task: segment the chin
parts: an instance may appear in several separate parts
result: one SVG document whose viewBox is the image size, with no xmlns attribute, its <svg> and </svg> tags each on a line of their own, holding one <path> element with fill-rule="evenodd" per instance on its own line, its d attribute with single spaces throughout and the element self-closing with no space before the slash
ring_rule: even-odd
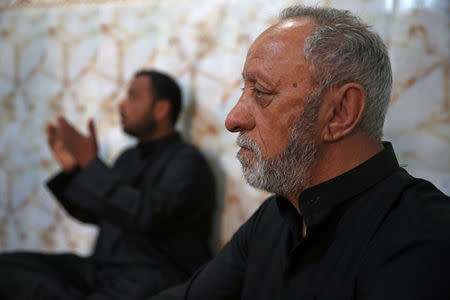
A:
<svg viewBox="0 0 450 300">
<path fill-rule="evenodd" d="M 136 133 L 131 129 L 130 128 L 122 127 L 122 131 L 126 134 L 133 137 L 136 137 Z"/>
</svg>

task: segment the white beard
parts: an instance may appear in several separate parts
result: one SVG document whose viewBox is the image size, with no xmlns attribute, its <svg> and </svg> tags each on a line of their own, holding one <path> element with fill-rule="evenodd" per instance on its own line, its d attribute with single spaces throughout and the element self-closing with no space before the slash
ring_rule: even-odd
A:
<svg viewBox="0 0 450 300">
<path fill-rule="evenodd" d="M 316 138 L 316 125 L 319 111 L 322 101 L 312 95 L 307 100 L 303 111 L 297 122 L 294 125 L 289 142 L 284 152 L 278 156 L 267 160 L 263 159 L 261 152 L 257 144 L 245 136 L 241 133 L 237 139 L 238 146 L 252 150 L 255 154 L 256 158 L 252 158 L 237 154 L 237 157 L 241 163 L 244 177 L 251 186 L 273 193 L 285 196 L 292 195 L 297 195 L 303 191 L 309 183 L 311 178 L 311 170 L 316 161 L 318 149 Z"/>
</svg>

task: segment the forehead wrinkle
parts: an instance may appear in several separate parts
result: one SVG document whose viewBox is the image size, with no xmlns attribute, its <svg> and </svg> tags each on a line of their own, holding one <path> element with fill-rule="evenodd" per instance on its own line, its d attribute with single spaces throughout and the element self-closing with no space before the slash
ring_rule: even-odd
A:
<svg viewBox="0 0 450 300">
<path fill-rule="evenodd" d="M 253 83 L 261 83 L 266 86 L 271 87 L 277 84 L 279 80 L 275 81 L 274 81 L 272 77 L 267 76 L 262 72 L 259 70 L 251 70 L 253 71 L 248 71 L 243 73 L 243 78 L 245 81 L 249 81 Z"/>
<path fill-rule="evenodd" d="M 302 69 L 307 69 L 307 65 L 306 60 L 302 51 L 302 43 L 305 41 L 295 36 L 292 40 L 292 29 L 288 32 L 274 28 L 272 31 L 264 32 L 253 44 L 247 56 L 247 60 L 245 66 L 250 68 L 244 68 L 245 73 L 242 77 L 251 81 L 261 80 L 273 86 L 278 86 L 282 80 L 292 73 Z M 285 70 L 279 71 L 281 65 Z M 292 87 L 292 81 L 288 84 Z"/>
</svg>

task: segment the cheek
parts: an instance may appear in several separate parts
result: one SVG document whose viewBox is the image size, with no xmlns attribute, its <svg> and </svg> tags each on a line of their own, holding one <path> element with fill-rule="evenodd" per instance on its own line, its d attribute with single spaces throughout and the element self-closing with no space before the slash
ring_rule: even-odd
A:
<svg viewBox="0 0 450 300">
<path fill-rule="evenodd" d="M 147 123 L 153 120 L 153 114 L 151 108 L 148 106 L 141 106 L 135 110 L 135 119 L 140 122 L 143 123 Z"/>
<path fill-rule="evenodd" d="M 134 103 L 134 104 L 129 106 L 128 111 L 130 116 L 131 116 L 136 120 L 140 120 L 142 119 L 149 114 L 148 108 L 147 106 L 142 104 L 143 103 Z"/>
<path fill-rule="evenodd" d="M 144 118 L 143 115 L 144 115 L 142 111 L 138 110 L 133 110 L 132 115 L 133 121 L 136 123 L 141 123 Z"/>
<path fill-rule="evenodd" d="M 291 131 L 290 127 L 285 122 L 277 121 L 273 122 L 269 122 L 268 119 L 262 118 L 260 121 L 259 126 L 256 126 L 257 142 L 259 145 L 262 153 L 265 158 L 269 157 L 276 156 L 282 153 L 286 148 L 288 144 L 290 139 Z"/>
</svg>

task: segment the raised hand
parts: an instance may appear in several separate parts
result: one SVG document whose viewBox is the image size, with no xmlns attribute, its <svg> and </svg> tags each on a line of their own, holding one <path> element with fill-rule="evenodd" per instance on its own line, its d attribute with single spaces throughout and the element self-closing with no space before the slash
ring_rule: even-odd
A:
<svg viewBox="0 0 450 300">
<path fill-rule="evenodd" d="M 80 133 L 70 124 L 66 121 L 64 117 L 60 116 L 58 118 L 58 131 L 61 138 L 63 142 L 64 146 L 67 150 L 75 159 L 81 167 L 85 167 L 97 156 L 98 148 L 97 144 L 95 128 L 93 120 L 89 120 L 88 126 L 89 128 L 89 135 L 85 136 Z"/>
<path fill-rule="evenodd" d="M 54 156 L 57 161 L 62 167 L 64 172 L 69 172 L 77 166 L 77 162 L 74 157 L 64 146 L 63 139 L 59 136 L 57 127 L 51 123 L 49 121 L 46 125 L 46 130 L 47 142 Z"/>
</svg>

